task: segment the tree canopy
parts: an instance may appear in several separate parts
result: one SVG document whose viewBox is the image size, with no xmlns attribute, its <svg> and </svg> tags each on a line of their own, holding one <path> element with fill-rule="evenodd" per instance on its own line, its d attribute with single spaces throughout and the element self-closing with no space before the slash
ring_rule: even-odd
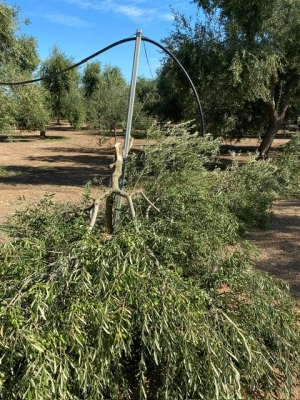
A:
<svg viewBox="0 0 300 400">
<path fill-rule="evenodd" d="M 84 71 L 82 79 L 83 85 L 83 90 L 87 106 L 87 123 L 91 128 L 109 131 L 115 128 L 118 123 L 125 123 L 128 101 L 128 86 L 119 68 L 107 65 L 102 68 L 100 62 L 94 62 L 87 65 Z"/>
<path fill-rule="evenodd" d="M 0 38 L 0 81 L 7 82 L 30 79 L 33 77 L 32 73 L 37 68 L 39 61 L 36 48 L 36 40 L 32 37 L 22 34 L 21 27 L 22 23 L 28 24 L 30 21 L 22 19 L 20 10 L 16 7 L 9 7 L 4 2 L 0 2 L 0 23 L 1 27 Z M 8 132 L 14 126 L 24 129 L 38 129 L 43 130 L 50 120 L 50 115 L 47 103 L 47 96 L 44 90 L 38 85 L 11 86 L 0 86 L 0 132 Z"/>
<path fill-rule="evenodd" d="M 225 1 L 221 0 L 213 1 L 194 1 L 206 12 L 206 20 L 196 17 L 195 22 L 182 15 L 176 15 L 175 29 L 165 42 L 178 56 L 196 84 L 203 102 L 207 123 L 210 131 L 216 135 L 230 135 L 238 137 L 250 132 L 255 133 L 263 138 L 259 149 L 261 158 L 265 158 L 276 134 L 285 118 L 288 108 L 298 96 L 300 77 L 300 3 L 294 0 L 272 0 L 265 2 L 254 0 L 247 2 Z M 165 75 L 168 69 L 175 71 L 170 60 L 162 66 L 161 75 Z"/>
<path fill-rule="evenodd" d="M 51 99 L 51 105 L 53 116 L 57 118 L 58 124 L 64 115 L 65 108 L 64 105 L 64 97 L 73 89 L 78 87 L 80 77 L 78 71 L 74 69 L 42 81 L 43 86 L 49 91 Z M 50 52 L 49 57 L 41 64 L 41 72 L 42 76 L 47 76 L 58 72 L 73 65 L 73 59 L 69 57 L 62 51 L 60 49 L 58 45 L 54 45 Z"/>
<path fill-rule="evenodd" d="M 18 7 L 10 7 L 1 1 L 0 4 L 0 20 L 1 24 L 0 41 L 0 73 L 1 79 L 11 77 L 15 74 L 27 71 L 32 72 L 38 67 L 39 58 L 36 49 L 36 41 L 33 37 L 22 34 L 20 26 L 23 22 L 28 25 L 29 21 L 21 18 L 21 13 Z"/>
</svg>

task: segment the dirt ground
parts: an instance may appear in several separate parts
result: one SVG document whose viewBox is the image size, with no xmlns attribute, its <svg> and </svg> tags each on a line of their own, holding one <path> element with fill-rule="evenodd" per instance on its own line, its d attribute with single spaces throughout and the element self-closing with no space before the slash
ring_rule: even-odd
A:
<svg viewBox="0 0 300 400">
<path fill-rule="evenodd" d="M 73 132 L 67 123 L 59 125 L 53 125 L 48 132 L 47 140 L 41 140 L 38 133 L 26 132 L 16 134 L 10 139 L 0 136 L 1 147 L 0 170 L 0 225 L 4 223 L 7 217 L 21 206 L 18 199 L 23 196 L 30 202 L 37 203 L 47 193 L 55 195 L 53 200 L 75 203 L 81 203 L 85 182 L 94 179 L 103 179 L 105 184 L 110 174 L 108 166 L 114 158 L 113 139 L 105 141 L 85 130 Z M 256 266 L 279 278 L 287 280 L 291 287 L 291 293 L 296 299 L 300 299 L 300 199 L 292 199 L 278 202 L 274 204 L 271 225 L 269 230 L 251 232 L 249 238 L 261 251 L 261 256 Z M 238 142 L 224 144 L 222 153 L 222 162 L 229 162 L 231 158 L 230 151 L 234 151 L 238 154 L 239 160 L 245 162 L 248 158 L 247 152 L 253 152 L 257 149 L 258 143 L 256 139 L 245 139 Z M 280 151 L 282 147 L 289 139 L 288 135 L 280 135 L 274 142 L 274 151 Z M 134 140 L 134 150 L 141 149 L 144 140 Z M 118 141 L 123 140 L 123 136 L 119 136 Z M 0 230 L 0 239 L 4 240 Z"/>
</svg>

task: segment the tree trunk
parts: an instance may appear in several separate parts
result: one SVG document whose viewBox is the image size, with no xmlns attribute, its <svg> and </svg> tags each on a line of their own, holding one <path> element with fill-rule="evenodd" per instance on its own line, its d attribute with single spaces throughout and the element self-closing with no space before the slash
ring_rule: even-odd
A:
<svg viewBox="0 0 300 400">
<path fill-rule="evenodd" d="M 278 121 L 274 123 L 269 121 L 269 125 L 261 143 L 258 149 L 259 151 L 259 159 L 264 160 L 268 158 L 270 148 L 277 133 L 279 128 L 279 123 Z"/>
<path fill-rule="evenodd" d="M 45 139 L 46 137 L 46 131 L 45 130 L 41 130 L 40 133 L 40 137 L 41 139 Z"/>
<path fill-rule="evenodd" d="M 115 143 L 117 142 L 117 129 L 115 124 L 113 128 L 114 129 L 114 133 Z"/>
<path fill-rule="evenodd" d="M 258 149 L 259 151 L 259 159 L 264 160 L 268 158 L 270 148 L 277 133 L 280 125 L 281 120 L 278 115 L 275 106 L 275 102 L 271 102 L 266 104 L 266 106 L 269 118 L 267 131 L 266 132 L 263 137 L 263 139 Z"/>
<path fill-rule="evenodd" d="M 290 71 L 290 75 L 278 73 L 278 76 L 273 75 L 270 80 L 270 102 L 265 103 L 269 119 L 268 126 L 267 130 L 259 147 L 259 158 L 263 160 L 268 158 L 268 154 L 274 139 L 284 119 L 287 110 L 291 100 L 291 95 L 293 90 L 299 82 L 300 78 L 298 75 L 293 73 L 295 71 Z"/>
</svg>

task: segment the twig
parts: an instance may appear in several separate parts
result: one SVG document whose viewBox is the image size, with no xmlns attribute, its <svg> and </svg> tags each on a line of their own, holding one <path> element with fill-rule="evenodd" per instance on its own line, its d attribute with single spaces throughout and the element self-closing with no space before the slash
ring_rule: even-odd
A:
<svg viewBox="0 0 300 400">
<path fill-rule="evenodd" d="M 141 194 L 144 198 L 150 205 L 152 207 L 158 212 L 160 212 L 160 211 L 148 198 L 143 192 L 142 190 L 138 193 L 142 193 Z"/>
</svg>

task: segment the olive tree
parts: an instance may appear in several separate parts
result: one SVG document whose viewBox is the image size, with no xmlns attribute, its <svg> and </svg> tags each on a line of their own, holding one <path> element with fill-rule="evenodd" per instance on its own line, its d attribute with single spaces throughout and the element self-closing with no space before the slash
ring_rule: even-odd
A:
<svg viewBox="0 0 300 400">
<path fill-rule="evenodd" d="M 64 105 L 65 105 L 64 99 L 67 94 L 78 87 L 80 75 L 76 69 L 72 69 L 65 73 L 56 75 L 48 79 L 43 79 L 43 86 L 49 91 L 51 100 L 51 107 L 53 116 L 57 118 L 57 123 L 59 124 L 61 118 L 65 116 L 66 112 Z M 61 51 L 58 45 L 54 45 L 48 58 L 42 63 L 41 70 L 42 76 L 46 76 L 54 74 L 64 69 L 72 66 L 73 62 L 72 58 L 67 57 L 65 53 Z"/>
<path fill-rule="evenodd" d="M 135 100 L 133 114 L 133 119 L 132 123 L 134 129 L 146 132 L 151 125 L 153 121 L 157 114 L 158 94 L 155 79 L 148 79 L 144 77 L 138 77 L 136 83 Z"/>
<path fill-rule="evenodd" d="M 205 110 L 209 110 L 207 122 L 215 128 L 219 126 L 219 131 L 211 132 L 216 134 L 229 133 L 239 136 L 251 130 L 258 133 L 262 138 L 259 148 L 260 158 L 266 158 L 276 134 L 285 118 L 288 107 L 296 100 L 300 79 L 300 3 L 294 0 L 271 0 L 262 3 L 256 0 L 245 2 L 214 0 L 194 0 L 205 13 L 206 20 L 197 19 L 194 25 L 184 16 L 176 16 L 175 30 L 165 41 L 170 49 L 174 50 L 193 79 L 203 100 Z"/>
<path fill-rule="evenodd" d="M 37 68 L 39 61 L 36 49 L 36 42 L 34 38 L 22 34 L 21 27 L 22 22 L 28 25 L 29 21 L 22 18 L 19 8 L 15 7 L 10 7 L 3 2 L 0 2 L 0 22 L 1 26 L 0 39 L 0 81 L 4 83 L 7 82 L 29 80 L 33 77 L 33 71 Z M 46 93 L 40 86 L 36 85 L 32 86 L 28 85 L 13 86 L 1 85 L 0 90 L 0 132 L 8 132 L 15 126 L 25 129 L 44 129 L 49 122 L 49 114 L 46 102 Z"/>
<path fill-rule="evenodd" d="M 14 89 L 14 94 L 16 101 L 15 120 L 19 129 L 24 130 L 39 130 L 42 138 L 44 137 L 47 127 L 51 121 L 51 111 L 49 105 L 49 97 L 47 91 L 41 86 L 37 84 L 32 84 L 25 86 L 19 86 Z"/>
<path fill-rule="evenodd" d="M 87 122 L 90 127 L 94 129 L 98 129 L 107 131 L 116 130 L 117 124 L 125 122 L 128 102 L 128 86 L 119 68 L 108 65 L 101 70 L 101 64 L 95 61 L 94 63 L 88 64 L 84 71 L 82 80 L 83 84 L 83 89 L 86 100 L 87 108 Z"/>
</svg>

